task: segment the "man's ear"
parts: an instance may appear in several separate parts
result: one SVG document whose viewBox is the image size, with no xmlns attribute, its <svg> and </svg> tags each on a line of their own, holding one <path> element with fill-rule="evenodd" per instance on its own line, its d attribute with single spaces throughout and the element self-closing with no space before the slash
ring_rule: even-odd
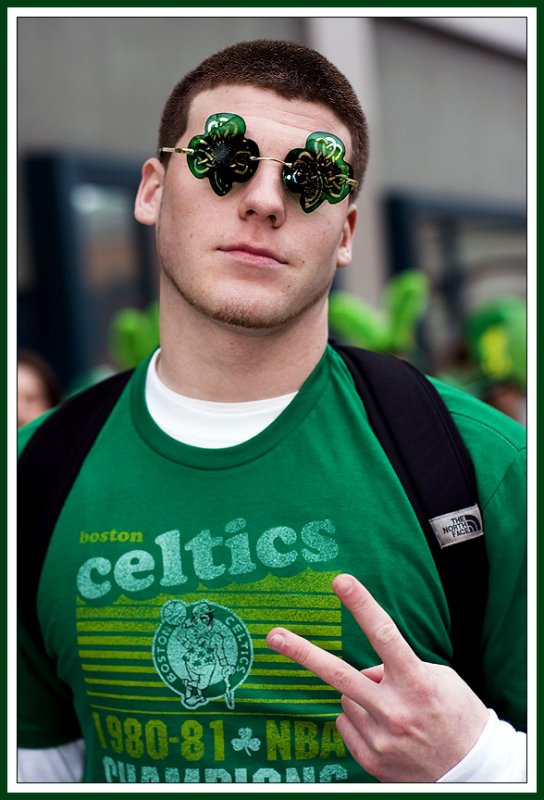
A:
<svg viewBox="0 0 544 800">
<path fill-rule="evenodd" d="M 142 168 L 142 175 L 135 201 L 134 214 L 137 221 L 146 225 L 155 225 L 158 219 L 165 173 L 164 167 L 157 158 L 150 158 L 144 164 Z"/>
<path fill-rule="evenodd" d="M 351 263 L 352 255 L 352 245 L 356 227 L 357 217 L 357 209 L 354 204 L 350 204 L 344 224 L 338 250 L 337 261 L 337 267 L 346 267 Z"/>
</svg>

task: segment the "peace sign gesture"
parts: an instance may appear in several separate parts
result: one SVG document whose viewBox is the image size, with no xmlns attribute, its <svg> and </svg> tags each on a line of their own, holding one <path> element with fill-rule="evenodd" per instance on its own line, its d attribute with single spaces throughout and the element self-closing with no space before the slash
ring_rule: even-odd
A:
<svg viewBox="0 0 544 800">
<path fill-rule="evenodd" d="M 312 644 L 302 637 L 282 628 L 275 628 L 267 635 L 267 643 L 271 648 L 304 666 L 341 693 L 343 713 L 337 718 L 336 725 L 353 757 L 368 773 L 385 782 L 432 782 L 437 780 L 462 759 L 477 741 L 487 721 L 489 712 L 481 701 L 455 671 L 448 667 L 421 661 L 402 636 L 394 622 L 363 585 L 352 576 L 343 574 L 336 577 L 332 585 L 338 597 L 350 611 L 382 661 L 380 665 L 360 672 L 339 658 Z"/>
</svg>

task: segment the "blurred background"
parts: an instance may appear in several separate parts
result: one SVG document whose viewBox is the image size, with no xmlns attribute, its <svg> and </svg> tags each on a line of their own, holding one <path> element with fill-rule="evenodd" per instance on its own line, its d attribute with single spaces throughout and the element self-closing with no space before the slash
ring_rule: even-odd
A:
<svg viewBox="0 0 544 800">
<path fill-rule="evenodd" d="M 151 230 L 134 222 L 132 210 L 142 162 L 155 152 L 159 121 L 164 103 L 177 81 L 210 53 L 237 41 L 256 38 L 295 40 L 320 50 L 348 76 L 359 96 L 369 122 L 371 141 L 370 166 L 359 202 L 359 228 L 352 266 L 338 277 L 331 296 L 331 326 L 335 336 L 366 346 L 399 353 L 427 371 L 463 387 L 524 421 L 526 362 L 526 269 L 527 97 L 526 21 L 524 17 L 447 18 L 213 17 L 17 17 L 18 242 L 17 348 L 39 356 L 51 367 L 64 396 L 142 357 L 156 342 L 157 267 Z"/>
</svg>

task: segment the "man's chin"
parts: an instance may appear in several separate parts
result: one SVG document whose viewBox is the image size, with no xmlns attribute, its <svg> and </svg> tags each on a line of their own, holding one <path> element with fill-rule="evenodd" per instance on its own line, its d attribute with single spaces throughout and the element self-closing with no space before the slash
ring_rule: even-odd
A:
<svg viewBox="0 0 544 800">
<path fill-rule="evenodd" d="M 191 298 L 184 298 L 197 310 L 215 322 L 231 330 L 237 330 L 244 333 L 253 333 L 257 335 L 281 329 L 288 325 L 302 313 L 304 309 L 293 309 L 280 311 L 276 308 L 267 307 L 266 303 L 255 302 L 251 303 L 234 301 L 214 304 L 201 303 Z"/>
<path fill-rule="evenodd" d="M 322 305 L 328 294 L 330 286 L 322 286 L 307 294 L 303 302 L 280 303 L 278 297 L 260 296 L 251 298 L 238 296 L 213 297 L 213 293 L 193 293 L 177 281 L 170 278 L 171 282 L 184 301 L 201 315 L 231 331 L 256 336 L 282 331 L 301 321 L 312 308 Z"/>
<path fill-rule="evenodd" d="M 251 313 L 243 313 L 221 310 L 210 315 L 211 319 L 220 325 L 232 331 L 236 331 L 249 335 L 262 335 L 282 329 L 289 325 L 292 321 L 292 317 L 276 317 L 255 312 Z"/>
</svg>

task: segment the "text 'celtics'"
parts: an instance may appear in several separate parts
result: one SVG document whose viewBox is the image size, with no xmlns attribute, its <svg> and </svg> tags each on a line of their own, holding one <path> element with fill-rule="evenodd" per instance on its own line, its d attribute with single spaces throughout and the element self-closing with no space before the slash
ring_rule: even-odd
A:
<svg viewBox="0 0 544 800">
<path fill-rule="evenodd" d="M 77 585 L 80 595 L 87 600 L 100 599 L 112 593 L 136 593 L 145 591 L 157 583 L 161 588 L 182 587 L 186 590 L 200 580 L 210 582 L 224 577 L 248 575 L 262 568 L 283 569 L 297 562 L 313 563 L 325 562 L 335 558 L 339 548 L 333 537 L 336 529 L 330 520 L 314 521 L 305 524 L 300 532 L 285 526 L 272 527 L 256 537 L 245 530 L 246 520 L 240 518 L 230 521 L 225 527 L 226 536 L 213 536 L 210 530 L 204 530 L 183 544 L 180 530 L 173 530 L 160 534 L 154 540 L 155 550 L 134 549 L 124 553 L 115 560 L 105 554 L 87 559 L 78 570 Z"/>
</svg>

